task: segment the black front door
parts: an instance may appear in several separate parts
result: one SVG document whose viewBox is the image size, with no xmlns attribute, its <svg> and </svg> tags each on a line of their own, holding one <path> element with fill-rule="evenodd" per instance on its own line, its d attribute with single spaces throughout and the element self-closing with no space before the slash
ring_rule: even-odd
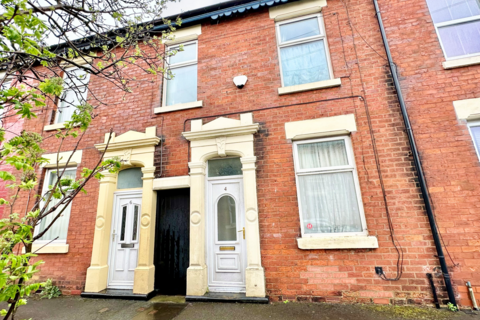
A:
<svg viewBox="0 0 480 320">
<path fill-rule="evenodd" d="M 186 271 L 189 265 L 189 224 L 190 189 L 175 189 L 173 190 L 165 190 L 157 192 L 157 214 L 154 263 L 155 265 L 155 288 L 158 294 L 173 295 L 186 295 Z"/>
</svg>

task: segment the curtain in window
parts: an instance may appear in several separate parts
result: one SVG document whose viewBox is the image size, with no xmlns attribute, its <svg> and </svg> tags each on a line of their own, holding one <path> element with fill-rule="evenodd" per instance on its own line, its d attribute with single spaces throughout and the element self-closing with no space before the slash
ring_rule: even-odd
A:
<svg viewBox="0 0 480 320">
<path fill-rule="evenodd" d="M 298 147 L 299 165 L 300 169 L 309 169 L 329 167 L 349 165 L 347 157 L 345 144 L 344 140 L 338 140 L 336 141 L 331 141 L 303 144 L 299 144 Z"/>
<path fill-rule="evenodd" d="M 303 175 L 298 177 L 301 199 L 301 207 L 303 222 L 303 229 L 305 234 L 318 233 L 363 232 L 362 227 L 359 208 L 354 183 L 353 172 L 343 172 Z"/>
<path fill-rule="evenodd" d="M 70 121 L 73 114 L 76 108 L 74 108 L 80 104 L 80 103 L 76 93 L 72 90 L 68 90 L 64 92 L 63 97 L 66 101 L 63 101 L 57 111 L 58 113 L 57 119 L 56 123 L 62 123 L 66 121 Z"/>
<path fill-rule="evenodd" d="M 318 21 L 317 17 L 309 19 L 295 22 L 281 25 L 280 28 L 280 35 L 281 35 L 280 39 L 282 43 L 285 42 L 297 40 L 318 35 L 320 35 L 320 30 Z"/>
<path fill-rule="evenodd" d="M 197 100 L 197 65 L 188 66 L 172 69 L 172 73 L 175 75 L 173 79 L 167 81 L 166 105 L 168 106 L 182 103 L 193 102 Z"/>
<path fill-rule="evenodd" d="M 480 0 L 427 0 L 428 6 L 430 10 L 434 23 L 439 23 L 480 15 Z"/>
<path fill-rule="evenodd" d="M 38 240 L 53 240 L 58 236 L 58 240 L 66 240 L 67 236 L 71 207 L 71 203 L 65 210 L 60 217 L 53 225 L 44 235 L 44 236 Z M 63 208 L 59 207 L 57 210 L 41 220 L 39 227 L 39 231 L 43 230 L 50 224 L 57 214 Z M 74 170 L 67 170 L 62 177 L 62 179 L 69 178 L 75 179 L 76 171 Z M 49 185 L 54 185 L 57 179 L 57 175 L 54 171 L 50 171 L 48 179 L 49 179 Z M 47 207 L 50 208 L 57 204 L 61 200 L 53 199 L 52 200 Z M 47 191 L 45 188 L 44 193 Z"/>
<path fill-rule="evenodd" d="M 327 60 L 325 50 L 324 40 L 322 40 L 312 42 L 281 48 L 281 61 L 284 85 L 285 86 L 290 86 L 326 80 L 330 79 Z"/>
<path fill-rule="evenodd" d="M 70 70 L 70 72 L 64 76 L 64 90 L 62 98 L 66 100 L 62 102 L 57 110 L 58 114 L 56 118 L 56 123 L 62 123 L 66 121 L 70 121 L 73 114 L 76 109 L 76 107 L 86 102 L 88 92 L 89 74 L 81 69 Z"/>
<path fill-rule="evenodd" d="M 448 58 L 457 57 L 480 53 L 480 20 L 476 20 L 468 22 L 462 22 L 462 19 L 478 16 L 480 16 L 480 0 L 427 0 L 430 12 L 433 20 L 435 24 L 444 23 L 449 23 L 449 25 L 438 27 L 438 31 L 445 53 Z"/>
<path fill-rule="evenodd" d="M 442 27 L 438 29 L 447 57 L 453 57 L 479 53 L 480 51 L 480 21 L 475 21 L 473 22 L 465 23 Z"/>
</svg>

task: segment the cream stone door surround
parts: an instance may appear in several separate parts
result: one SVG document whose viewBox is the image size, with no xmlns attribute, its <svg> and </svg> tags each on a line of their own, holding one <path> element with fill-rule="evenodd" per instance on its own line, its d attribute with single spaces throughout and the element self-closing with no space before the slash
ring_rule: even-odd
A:
<svg viewBox="0 0 480 320">
<path fill-rule="evenodd" d="M 153 189 L 154 171 L 155 173 L 154 159 L 155 146 L 161 141 L 156 135 L 156 127 L 147 127 L 144 133 L 133 131 L 129 131 L 117 137 L 113 135 L 104 159 L 110 159 L 117 156 L 123 160 L 122 169 L 141 166 L 143 174 L 142 200 L 140 220 L 140 240 L 138 254 L 138 264 L 135 270 L 133 294 L 148 294 L 154 290 L 154 273 L 155 269 L 153 264 L 155 229 L 156 193 Z M 108 263 L 114 195 L 117 190 L 117 175 L 106 172 L 100 183 L 91 264 L 87 271 L 85 292 L 99 292 L 106 289 L 108 276 Z M 95 146 L 100 152 L 105 149 L 109 134 L 105 133 L 105 143 L 97 144 Z"/>
<path fill-rule="evenodd" d="M 191 192 L 190 215 L 190 265 L 187 271 L 187 295 L 196 296 L 201 296 L 205 294 L 208 286 L 206 256 L 206 231 L 205 214 L 206 162 L 212 158 L 230 156 L 239 156 L 242 163 L 244 196 L 246 244 L 247 252 L 246 285 L 246 297 L 266 297 L 264 270 L 261 263 L 260 243 L 255 165 L 256 159 L 254 155 L 254 134 L 258 131 L 259 123 L 253 123 L 252 113 L 240 114 L 240 120 L 221 117 L 204 125 L 202 120 L 192 120 L 191 125 L 191 131 L 182 133 L 184 137 L 191 142 L 190 183 Z"/>
</svg>

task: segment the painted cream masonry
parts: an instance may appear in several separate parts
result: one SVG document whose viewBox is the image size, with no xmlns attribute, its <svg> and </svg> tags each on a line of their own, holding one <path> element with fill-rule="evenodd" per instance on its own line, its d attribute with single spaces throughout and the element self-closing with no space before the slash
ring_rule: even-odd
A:
<svg viewBox="0 0 480 320">
<path fill-rule="evenodd" d="M 156 195 L 153 189 L 154 171 L 154 156 L 155 146 L 161 141 L 156 135 L 156 127 L 148 127 L 144 133 L 129 131 L 117 137 L 113 136 L 104 158 L 120 157 L 124 161 L 122 170 L 134 166 L 142 168 L 143 175 L 142 200 L 142 209 L 140 221 L 140 242 L 137 267 L 135 271 L 133 293 L 138 294 L 148 294 L 154 290 L 154 266 L 153 262 L 154 250 Z M 111 229 L 114 193 L 117 189 L 117 174 L 105 173 L 100 183 L 98 203 L 91 263 L 87 271 L 85 292 L 98 292 L 107 288 L 108 270 L 108 263 Z M 108 134 L 105 134 L 105 143 L 95 145 L 99 151 L 104 151 L 108 141 Z"/>
<path fill-rule="evenodd" d="M 190 265 L 187 271 L 187 295 L 200 296 L 205 294 L 207 290 L 207 265 L 205 259 L 206 242 L 205 237 L 206 225 L 205 220 L 206 216 L 205 207 L 205 175 L 206 163 L 210 158 L 230 156 L 239 156 L 242 163 L 244 194 L 244 205 L 246 212 L 246 219 L 245 223 L 247 255 L 246 284 L 246 297 L 266 297 L 264 270 L 261 263 L 256 180 L 256 172 L 253 135 L 258 131 L 259 124 L 253 123 L 252 113 L 240 114 L 240 121 L 221 117 L 203 126 L 202 120 L 192 120 L 191 131 L 183 133 L 184 137 L 191 142 L 191 160 L 189 164 L 191 181 L 190 226 Z"/>
</svg>

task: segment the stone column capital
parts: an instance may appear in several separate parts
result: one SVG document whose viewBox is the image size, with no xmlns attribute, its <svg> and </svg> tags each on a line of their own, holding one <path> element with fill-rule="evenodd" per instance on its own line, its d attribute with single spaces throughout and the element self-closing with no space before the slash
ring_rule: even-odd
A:
<svg viewBox="0 0 480 320">
<path fill-rule="evenodd" d="M 156 169 L 157 168 L 153 166 L 151 167 L 142 167 L 141 170 L 143 174 L 142 180 L 154 179 L 155 176 L 154 175 Z"/>
<path fill-rule="evenodd" d="M 190 162 L 188 163 L 190 170 L 190 175 L 205 175 L 206 167 L 206 163 L 204 162 Z"/>
<path fill-rule="evenodd" d="M 256 157 L 244 157 L 240 158 L 242 165 L 242 170 L 244 171 L 255 170 L 256 168 L 255 164 L 256 162 Z"/>
<path fill-rule="evenodd" d="M 103 171 L 105 172 L 102 172 L 103 177 L 101 178 L 99 183 L 102 184 L 116 184 L 117 182 L 117 173 L 111 173 L 107 171 Z"/>
</svg>

